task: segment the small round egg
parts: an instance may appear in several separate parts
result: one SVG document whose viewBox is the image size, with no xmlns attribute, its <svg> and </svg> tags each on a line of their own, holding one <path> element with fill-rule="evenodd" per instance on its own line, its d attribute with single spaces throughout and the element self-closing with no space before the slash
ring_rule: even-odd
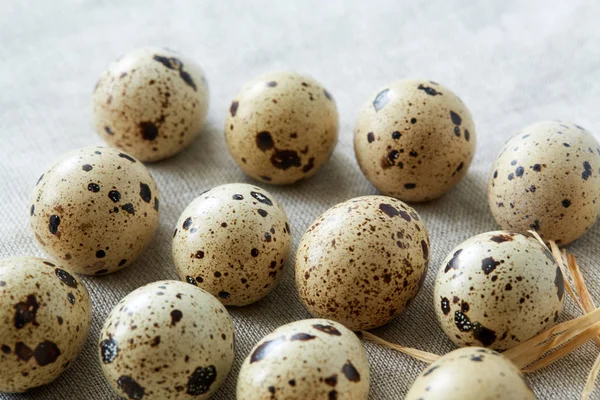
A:
<svg viewBox="0 0 600 400">
<path fill-rule="evenodd" d="M 478 347 L 470 347 L 455 350 L 443 356 L 424 370 L 411 387 L 405 400 L 474 400 L 486 399 L 507 400 L 535 400 L 535 396 L 532 390 L 517 367 L 499 353 L 489 349 Z"/>
<path fill-rule="evenodd" d="M 403 311 L 418 292 L 425 278 L 429 259 L 430 247 L 427 229 L 416 211 L 399 200 L 384 196 L 365 196 L 352 199 L 332 207 L 319 217 L 305 233 L 298 247 L 295 265 L 295 282 L 300 298 L 311 314 L 316 317 L 333 319 L 353 330 L 367 330 L 383 325 Z"/>
<path fill-rule="evenodd" d="M 465 104 L 449 89 L 433 81 L 417 80 L 401 80 L 390 83 L 376 92 L 365 104 L 359 113 L 354 132 L 354 147 L 356 156 L 361 169 L 366 178 L 382 193 L 409 202 L 422 202 L 440 197 L 454 187 L 467 172 L 476 149 L 476 130 L 471 114 Z"/>
<path fill-rule="evenodd" d="M 201 289 L 180 281 L 158 281 L 139 288 L 127 295 L 113 308 L 102 328 L 99 345 L 100 363 L 105 377 L 117 394 L 123 397 L 136 400 L 142 399 L 146 400 L 207 399 L 217 391 L 229 373 L 234 357 L 234 330 L 233 323 L 225 307 L 213 296 Z"/>
<path fill-rule="evenodd" d="M 237 398 L 247 400 L 286 399 L 306 399 L 367 400 L 370 384 L 369 366 L 363 345 L 354 333 L 338 323 L 321 319 L 308 319 L 294 322 L 280 327 L 260 340 L 242 364 L 237 383 Z"/>
<path fill-rule="evenodd" d="M 284 266 L 288 259 L 291 245 L 291 232 L 285 211 L 270 193 L 256 186 L 238 183 L 234 183 L 216 187 L 203 193 L 186 208 L 179 218 L 174 234 L 172 250 L 175 266 L 181 279 L 198 286 L 217 297 L 225 305 L 243 306 L 255 302 L 268 294 L 277 284 L 281 278 Z"/>
<path fill-rule="evenodd" d="M 80 352 L 87 338 L 91 322 L 91 305 L 88 293 L 83 283 L 66 268 L 43 259 L 34 257 L 21 257 L 0 260 L 0 392 L 23 392 L 31 388 L 50 383 L 72 364 Z"/>
<path fill-rule="evenodd" d="M 201 130 L 208 110 L 209 92 L 203 70 L 192 60 L 172 50 L 150 47 L 132 51 L 110 64 L 106 71 L 101 75 L 92 96 L 93 120 L 96 131 L 109 145 L 122 149 L 142 161 L 157 161 L 173 156 L 191 143 Z"/>
<path fill-rule="evenodd" d="M 335 102 L 330 93 L 319 83 L 310 77 L 291 72 L 271 72 L 254 79 L 243 87 L 231 104 L 225 125 L 225 137 L 230 154 L 241 169 L 248 175 L 260 181 L 273 184 L 289 184 L 314 175 L 329 158 L 336 144 L 338 135 L 338 114 Z"/>
<path fill-rule="evenodd" d="M 99 275 L 114 272 L 128 265 L 137 258 L 152 237 L 158 225 L 159 215 L 159 192 L 151 175 L 144 165 L 129 155 L 113 148 L 87 147 L 69 153 L 50 168 L 39 178 L 31 196 L 30 221 L 32 229 L 39 244 L 51 257 L 75 272 L 89 275 L 94 274 Z"/>
<path fill-rule="evenodd" d="M 546 241 L 552 240 L 561 245 L 565 245 L 580 237 L 593 226 L 600 214 L 600 145 L 591 133 L 579 126 L 568 122 L 552 121 L 544 121 L 528 126 L 508 141 L 494 163 L 488 186 L 488 200 L 491 211 L 498 224 L 504 229 L 524 233 L 529 230 L 535 230 Z"/>
<path fill-rule="evenodd" d="M 441 265 L 434 284 L 434 307 L 442 329 L 457 346 L 482 346 L 498 350 L 505 350 L 525 341 L 553 326 L 558 319 L 562 310 L 564 297 L 564 282 L 562 272 L 549 251 L 542 246 L 535 238 L 506 231 L 493 231 L 474 236 L 453 249 Z"/>
</svg>

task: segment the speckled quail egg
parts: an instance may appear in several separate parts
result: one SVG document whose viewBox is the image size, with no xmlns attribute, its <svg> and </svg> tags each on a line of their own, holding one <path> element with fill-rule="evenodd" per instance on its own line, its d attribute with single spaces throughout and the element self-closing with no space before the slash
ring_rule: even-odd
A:
<svg viewBox="0 0 600 400">
<path fill-rule="evenodd" d="M 222 384 L 230 370 L 234 357 L 234 329 L 232 321 L 225 307 L 213 296 L 201 289 L 180 281 L 158 281 L 139 288 L 127 295 L 113 308 L 102 329 L 99 346 L 99 358 L 106 379 L 119 395 L 133 400 L 208 399 Z"/>
<path fill-rule="evenodd" d="M 366 178 L 382 193 L 409 202 L 422 202 L 440 197 L 454 187 L 467 172 L 476 149 L 476 132 L 472 116 L 464 103 L 451 91 L 438 83 L 422 80 L 399 80 L 386 85 L 370 98 L 360 111 L 354 132 L 354 149 L 359 164 Z"/>
<path fill-rule="evenodd" d="M 546 121 L 536 123 L 527 127 L 507 142 L 494 164 L 488 186 L 488 197 L 490 208 L 497 222 L 502 228 L 523 233 L 529 230 L 536 230 L 545 241 L 553 240 L 560 245 L 565 245 L 580 237 L 596 222 L 600 213 L 600 146 L 593 135 L 578 125 L 557 121 Z"/>
<path fill-rule="evenodd" d="M 91 321 L 91 305 L 88 293 L 83 283 L 64 267 L 40 258 L 30 257 L 21 257 L 0 260 L 0 392 L 19 392 L 51 382 L 71 365 L 80 352 L 87 338 Z"/>
<path fill-rule="evenodd" d="M 562 272 L 550 253 L 535 238 L 505 231 L 495 231 L 479 234 L 467 240 L 452 250 L 441 266 L 434 285 L 434 304 L 437 316 L 443 330 L 454 343 L 460 346 L 483 346 L 498 350 L 505 350 L 527 340 L 554 325 L 558 319 L 562 309 L 564 297 L 564 284 Z"/>
<path fill-rule="evenodd" d="M 429 260 L 429 239 L 427 229 L 415 210 L 395 198 L 383 196 L 365 196 L 352 199 L 334 206 L 319 217 L 306 232 L 300 242 L 296 256 L 295 271 L 296 288 L 302 301 L 313 316 L 333 319 L 353 330 L 366 330 L 383 325 L 403 311 L 418 292 L 424 280 Z"/>
<path fill-rule="evenodd" d="M 86 147 L 67 154 L 39 178 L 31 196 L 30 222 L 37 241 L 48 254 L 75 272 L 83 274 L 103 274 L 117 271 L 135 260 L 152 237 L 158 225 L 159 213 L 159 192 L 152 177 L 144 165 L 129 155 L 113 148 Z"/>
<path fill-rule="evenodd" d="M 516 366 L 507 359 L 493 350 L 477 347 L 469 347 L 455 350 L 445 355 L 428 367 L 416 380 L 404 400 L 478 400 L 482 399 L 509 400 L 535 400 L 535 395 Z"/>
<path fill-rule="evenodd" d="M 355 334 L 340 324 L 332 321 L 320 319 L 308 319 L 291 323 L 280 327 L 260 340 L 242 364 L 237 383 L 237 398 L 247 400 L 288 399 L 335 400 L 367 400 L 370 384 L 369 366 L 363 346 Z"/>
<path fill-rule="evenodd" d="M 314 175 L 329 158 L 337 142 L 338 130 L 338 114 L 335 102 L 330 93 L 314 79 L 291 72 L 271 72 L 263 75 L 246 84 L 237 95 L 230 106 L 225 125 L 225 137 L 229 151 L 240 168 L 248 175 L 260 181 L 275 184 L 289 184 Z"/>
<path fill-rule="evenodd" d="M 190 204 L 181 215 L 174 233 L 173 244 L 173 257 L 177 271 L 181 279 L 198 286 L 217 296 L 223 304 L 240 306 L 252 303 L 267 295 L 278 283 L 289 255 L 291 243 L 291 235 L 287 217 L 283 209 L 270 193 L 253 185 L 234 183 L 216 187 L 203 193 Z"/>
<path fill-rule="evenodd" d="M 200 67 L 190 59 L 170 50 L 159 48 L 143 48 L 132 51 L 109 65 L 108 69 L 101 75 L 92 96 L 93 118 L 96 131 L 110 145 L 124 150 L 142 161 L 157 161 L 174 155 L 190 144 L 200 132 L 208 111 L 209 93 L 204 73 Z"/>
</svg>

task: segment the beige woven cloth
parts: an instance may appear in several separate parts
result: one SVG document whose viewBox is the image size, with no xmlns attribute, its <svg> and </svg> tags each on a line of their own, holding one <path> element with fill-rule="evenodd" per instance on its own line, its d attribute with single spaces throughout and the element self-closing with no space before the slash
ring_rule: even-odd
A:
<svg viewBox="0 0 600 400">
<path fill-rule="evenodd" d="M 76 363 L 54 383 L 23 395 L 0 394 L 1 399 L 116 399 L 101 373 L 96 345 L 101 325 L 113 305 L 133 289 L 158 279 L 176 278 L 171 257 L 171 232 L 180 213 L 204 189 L 230 182 L 249 182 L 227 153 L 222 132 L 223 121 L 232 98 L 245 81 L 268 70 L 290 69 L 313 75 L 335 96 L 340 112 L 340 140 L 330 161 L 314 178 L 291 187 L 267 187 L 285 207 L 291 221 L 295 249 L 303 232 L 320 213 L 337 203 L 356 196 L 377 193 L 360 172 L 352 150 L 352 131 L 357 111 L 370 94 L 386 82 L 405 77 L 422 77 L 438 81 L 453 89 L 471 109 L 478 130 L 478 151 L 467 176 L 453 191 L 437 201 L 416 206 L 431 234 L 432 259 L 426 283 L 407 312 L 374 333 L 397 343 L 443 354 L 453 347 L 436 323 L 432 301 L 432 281 L 440 263 L 451 249 L 465 239 L 496 227 L 487 205 L 486 186 L 491 163 L 502 144 L 524 126 L 542 119 L 565 119 L 600 133 L 600 1 L 526 2 L 521 1 L 473 2 L 467 0 L 435 1 L 263 1 L 197 2 L 59 0 L 30 2 L 4 0 L 0 8 L 0 257 L 41 254 L 28 227 L 28 197 L 39 175 L 64 152 L 100 142 L 91 127 L 90 96 L 98 76 L 110 61 L 133 48 L 156 44 L 175 49 L 197 60 L 205 68 L 212 93 L 209 117 L 203 135 L 177 157 L 149 166 L 162 192 L 160 226 L 152 244 L 133 265 L 111 276 L 84 278 L 93 300 L 93 322 L 88 342 Z M 236 379 L 241 361 L 262 336 L 283 324 L 309 316 L 295 294 L 291 261 L 281 283 L 271 295 L 253 306 L 230 310 L 237 328 L 235 366 L 215 399 L 234 399 Z M 598 350 L 590 343 L 568 357 L 528 378 L 540 399 L 576 399 Z M 404 355 L 366 344 L 372 371 L 371 399 L 401 399 L 425 365 Z M 569 248 L 576 254 L 595 299 L 600 302 L 600 224 Z M 570 301 L 562 318 L 578 317 L 579 313 Z"/>
</svg>

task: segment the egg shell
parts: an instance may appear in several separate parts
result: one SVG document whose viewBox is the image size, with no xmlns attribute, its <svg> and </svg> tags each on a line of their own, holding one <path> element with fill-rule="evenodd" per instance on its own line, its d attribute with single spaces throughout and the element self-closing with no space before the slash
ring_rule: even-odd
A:
<svg viewBox="0 0 600 400">
<path fill-rule="evenodd" d="M 427 229 L 416 211 L 399 200 L 384 196 L 365 196 L 352 199 L 334 206 L 319 217 L 306 232 L 300 242 L 296 256 L 295 273 L 296 288 L 302 301 L 313 316 L 333 319 L 353 330 L 367 330 L 383 325 L 403 311 L 418 292 L 425 278 L 429 259 L 429 239 Z"/>
<path fill-rule="evenodd" d="M 369 365 L 362 344 L 355 334 L 340 324 L 329 320 L 317 319 L 308 319 L 294 322 L 280 327 L 260 340 L 243 362 L 237 382 L 237 398 L 247 400 L 290 399 L 313 399 L 364 400 L 368 398 L 370 383 Z"/>
<path fill-rule="evenodd" d="M 22 392 L 28 389 L 50 383 L 72 364 L 80 352 L 87 338 L 91 321 L 91 305 L 88 293 L 83 283 L 65 267 L 43 259 L 34 257 L 21 257 L 0 260 L 0 392 Z"/>
<path fill-rule="evenodd" d="M 172 156 L 188 146 L 200 132 L 208 111 L 209 91 L 203 70 L 192 60 L 176 52 L 162 48 L 150 47 L 132 51 L 110 64 L 106 71 L 100 76 L 92 97 L 93 123 L 98 134 L 110 145 L 124 150 L 143 161 L 158 161 Z"/>
<path fill-rule="evenodd" d="M 535 230 L 546 241 L 552 240 L 561 245 L 565 245 L 580 237 L 593 226 L 600 214 L 600 146 L 592 134 L 581 127 L 572 123 L 557 121 L 544 121 L 528 126 L 508 141 L 497 158 L 492 169 L 488 187 L 488 199 L 490 208 L 498 224 L 504 229 L 524 233 L 529 230 Z"/>
<path fill-rule="evenodd" d="M 423 80 L 399 80 L 384 86 L 366 102 L 359 113 L 354 132 L 354 149 L 360 167 L 366 178 L 382 193 L 409 202 L 424 202 L 439 197 L 454 187 L 467 172 L 476 149 L 476 130 L 471 114 L 464 103 L 449 89 L 435 82 Z"/>
<path fill-rule="evenodd" d="M 470 347 L 455 350 L 443 356 L 424 370 L 414 383 L 406 396 L 405 400 L 479 400 L 483 399 L 506 400 L 535 400 L 535 395 L 516 366 L 507 359 L 495 351 L 479 347 Z"/>
<path fill-rule="evenodd" d="M 291 245 L 291 233 L 285 211 L 270 193 L 253 185 L 234 183 L 216 187 L 203 193 L 188 206 L 181 215 L 177 223 L 173 240 L 173 258 L 178 273 L 181 279 L 196 285 L 218 297 L 223 304 L 240 306 L 252 303 L 267 295 L 280 281 L 283 269 L 288 259 Z"/>
<path fill-rule="evenodd" d="M 564 298 L 564 282 L 562 272 L 549 251 L 540 244 L 535 238 L 505 231 L 496 231 L 479 234 L 469 239 L 452 250 L 441 266 L 434 285 L 434 305 L 438 319 L 443 330 L 454 343 L 460 346 L 483 346 L 498 350 L 505 350 L 525 341 L 553 326 L 558 319 L 562 310 Z"/>
<path fill-rule="evenodd" d="M 336 144 L 338 135 L 338 113 L 334 99 L 324 87 L 312 78 L 292 72 L 271 72 L 258 77 L 245 85 L 232 102 L 225 122 L 225 137 L 230 154 L 241 169 L 248 175 L 260 181 L 275 184 L 289 184 L 314 175 L 329 158 Z"/>
<path fill-rule="evenodd" d="M 129 155 L 113 148 L 95 147 L 86 147 L 67 154 L 40 177 L 31 195 L 30 221 L 32 229 L 38 242 L 48 255 L 75 272 L 83 274 L 104 274 L 114 272 L 125 267 L 135 260 L 151 239 L 158 225 L 159 215 L 159 191 L 152 177 L 144 165 Z"/>
<path fill-rule="evenodd" d="M 177 281 L 158 281 L 136 289 L 121 300 L 113 309 L 104 323 L 99 342 L 99 359 L 105 377 L 118 395 L 131 399 L 159 400 L 186 399 L 208 399 L 222 384 L 230 370 L 234 357 L 234 329 L 232 321 L 225 307 L 209 293 L 192 285 Z"/>
</svg>

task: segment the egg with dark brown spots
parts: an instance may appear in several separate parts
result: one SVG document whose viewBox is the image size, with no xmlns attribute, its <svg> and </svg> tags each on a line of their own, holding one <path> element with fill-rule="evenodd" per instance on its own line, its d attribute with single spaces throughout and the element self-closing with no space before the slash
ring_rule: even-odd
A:
<svg viewBox="0 0 600 400">
<path fill-rule="evenodd" d="M 243 362 L 237 381 L 237 398 L 246 400 L 279 399 L 325 399 L 348 400 L 366 400 L 369 394 L 370 378 L 369 366 L 363 345 L 354 333 L 339 323 L 321 319 L 308 319 L 294 322 L 280 327 L 260 340 Z"/>
<path fill-rule="evenodd" d="M 508 400 L 535 400 L 535 395 L 520 371 L 512 362 L 493 350 L 479 347 L 470 347 L 455 350 L 445 355 L 427 367 L 414 382 L 407 395 L 405 400 L 478 400 L 485 399 Z"/>
<path fill-rule="evenodd" d="M 434 305 L 440 325 L 449 338 L 458 346 L 482 346 L 498 350 L 505 350 L 525 341 L 553 326 L 558 320 L 562 310 L 565 292 L 562 272 L 549 251 L 533 237 L 506 231 L 493 231 L 474 236 L 453 249 L 441 265 L 434 284 Z"/>
<path fill-rule="evenodd" d="M 73 271 L 81 274 L 98 275 L 114 272 L 127 266 L 137 258 L 151 239 L 158 225 L 159 215 L 159 191 L 154 180 L 145 166 L 134 158 L 118 149 L 101 147 L 86 147 L 67 154 L 44 173 L 34 188 L 31 198 L 30 224 L 37 241 L 47 254 Z"/>
<path fill-rule="evenodd" d="M 425 278 L 430 252 L 428 232 L 422 220 L 416 211 L 399 200 L 384 196 L 365 196 L 352 199 L 332 207 L 319 217 L 308 229 L 301 240 L 296 254 L 295 271 L 296 288 L 302 301 L 312 315 L 316 317 L 333 319 L 353 330 L 367 330 L 383 325 L 402 312 L 417 294 Z"/>
<path fill-rule="evenodd" d="M 260 76 L 247 83 L 235 97 L 228 111 L 225 126 L 225 137 L 230 154 L 241 169 L 248 175 L 260 181 L 273 184 L 290 184 L 314 175 L 329 158 L 336 144 L 338 135 L 338 114 L 335 102 L 330 93 L 318 82 L 312 78 L 292 72 L 272 72 Z"/>
<path fill-rule="evenodd" d="M 255 302 L 267 295 L 279 282 L 290 253 L 291 241 L 291 231 L 285 211 L 272 194 L 256 186 L 238 183 L 234 183 L 216 187 L 203 193 L 188 206 L 181 215 L 177 223 L 172 246 L 174 263 L 181 279 L 202 288 L 217 297 L 223 304 L 241 306 Z"/>
<path fill-rule="evenodd" d="M 204 72 L 193 60 L 171 50 L 150 47 L 132 51 L 110 64 L 106 71 L 101 75 L 92 96 L 93 118 L 97 133 L 110 145 L 128 152 L 141 161 L 157 161 L 173 156 L 189 145 L 200 132 L 207 114 L 209 101 L 209 92 Z"/>
<path fill-rule="evenodd" d="M 354 149 L 360 167 L 366 178 L 382 193 L 409 202 L 422 202 L 440 197 L 454 187 L 467 172 L 476 149 L 476 131 L 472 116 L 465 104 L 449 89 L 435 82 L 423 80 L 398 80 L 381 88 L 369 98 L 360 111 L 354 131 Z"/>
<path fill-rule="evenodd" d="M 91 321 L 91 305 L 88 293 L 83 283 L 63 265 L 35 257 L 20 257 L 0 260 L 0 392 L 23 392 L 29 389 L 50 383 L 74 363 L 87 338 Z"/>
<path fill-rule="evenodd" d="M 228 312 L 220 302 L 206 291 L 180 281 L 158 281 L 136 289 L 121 300 L 113 309 L 106 320 L 102 329 L 98 346 L 99 361 L 106 379 L 118 395 L 125 398 L 150 400 L 155 399 L 208 399 L 217 391 L 230 371 L 234 356 L 234 327 Z"/>
<path fill-rule="evenodd" d="M 497 222 L 502 228 L 523 233 L 529 230 L 535 230 L 546 241 L 552 240 L 561 245 L 565 245 L 580 237 L 594 225 L 600 214 L 600 145 L 591 133 L 579 126 L 571 123 L 558 121 L 544 121 L 528 126 L 508 141 L 496 159 L 490 175 L 488 190 L 488 199 L 490 208 Z"/>
</svg>

